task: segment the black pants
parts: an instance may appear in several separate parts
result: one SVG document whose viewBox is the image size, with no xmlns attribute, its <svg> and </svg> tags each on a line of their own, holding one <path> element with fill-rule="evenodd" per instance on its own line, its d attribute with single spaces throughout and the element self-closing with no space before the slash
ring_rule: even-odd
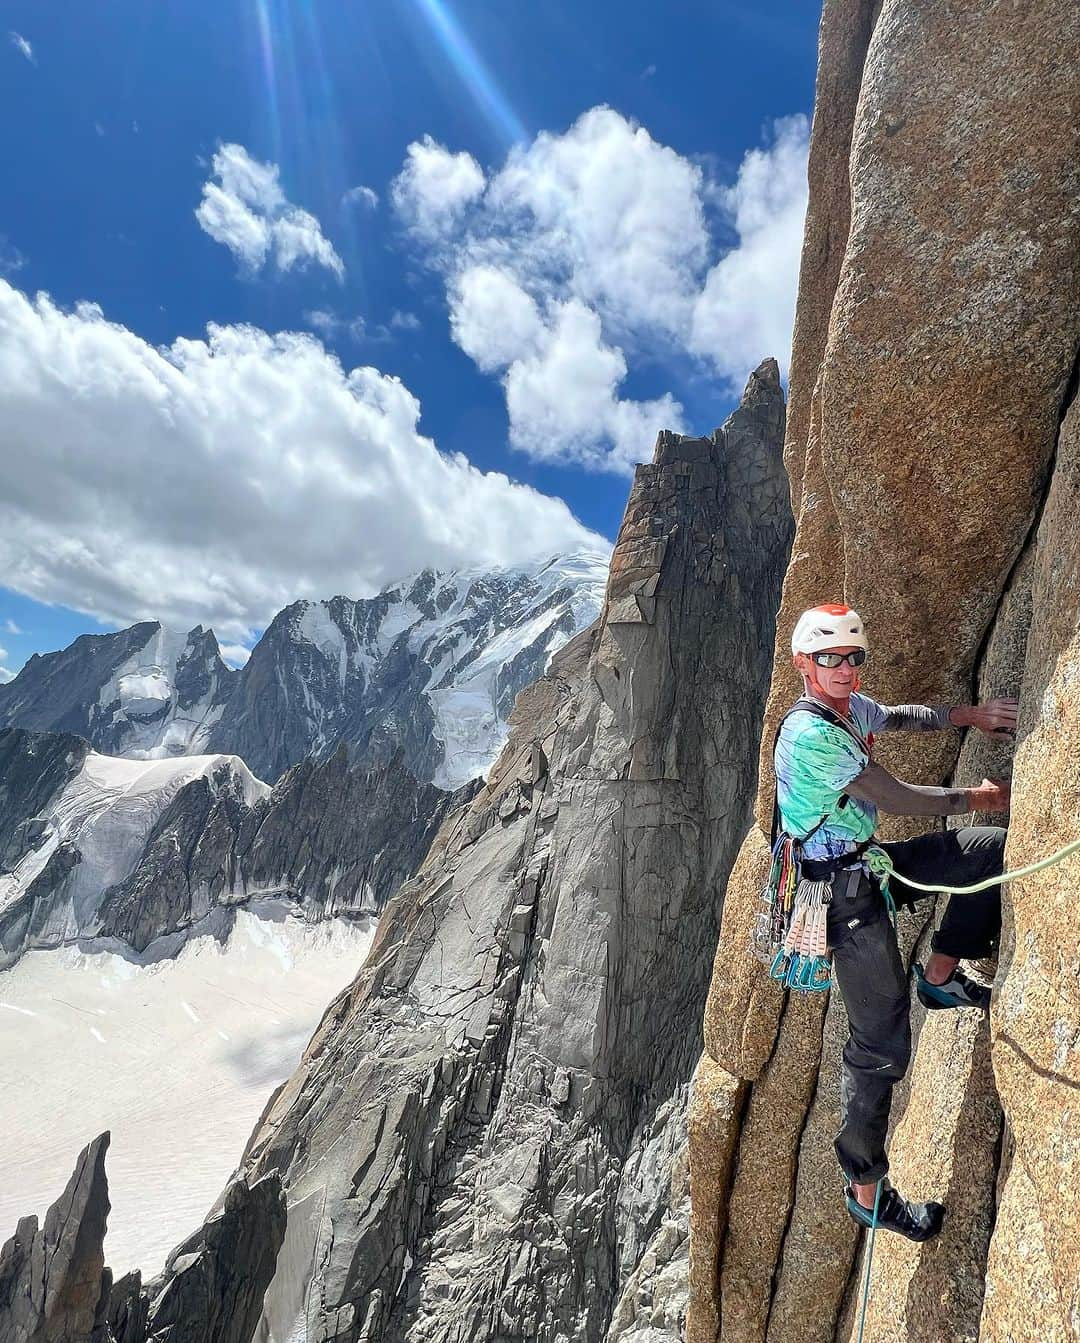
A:
<svg viewBox="0 0 1080 1343">
<path fill-rule="evenodd" d="M 843 1052 L 841 1087 L 841 1125 L 834 1147 L 848 1181 L 872 1184 L 889 1170 L 884 1147 L 894 1084 L 905 1076 L 911 1053 L 909 984 L 883 896 L 876 882 L 861 874 L 840 872 L 832 881 L 833 894 L 828 915 L 828 935 L 835 975 L 849 1017 L 850 1035 Z M 968 827 L 880 845 L 890 856 L 897 871 L 923 883 L 963 886 L 1002 872 L 1006 829 L 998 827 Z M 954 957 L 981 958 L 994 951 L 1000 931 L 1000 886 L 972 895 L 951 897 L 932 946 L 934 950 Z M 889 887 L 898 908 L 931 897 L 893 880 Z"/>
</svg>

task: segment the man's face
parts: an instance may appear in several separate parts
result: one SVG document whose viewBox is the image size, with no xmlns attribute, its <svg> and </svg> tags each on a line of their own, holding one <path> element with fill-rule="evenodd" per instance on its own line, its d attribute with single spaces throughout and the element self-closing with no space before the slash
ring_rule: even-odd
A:
<svg viewBox="0 0 1080 1343">
<path fill-rule="evenodd" d="M 826 694 L 837 699 L 842 699 L 853 693 L 859 670 L 846 661 L 834 668 L 827 668 L 815 663 L 809 655 L 800 653 L 795 656 L 795 666 L 801 673 L 814 679 Z M 837 652 L 842 654 L 856 651 L 857 646 L 845 645 L 821 651 Z"/>
</svg>

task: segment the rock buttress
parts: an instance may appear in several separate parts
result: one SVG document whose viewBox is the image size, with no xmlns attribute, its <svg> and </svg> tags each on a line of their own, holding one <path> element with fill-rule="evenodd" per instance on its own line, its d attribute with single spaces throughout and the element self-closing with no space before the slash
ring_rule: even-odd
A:
<svg viewBox="0 0 1080 1343">
<path fill-rule="evenodd" d="M 980 669 L 998 693 L 1021 693 L 1028 731 L 1019 749 L 1009 863 L 1052 846 L 1069 826 L 1035 819 L 1046 793 L 1034 780 L 1036 760 L 1052 771 L 1062 800 L 1075 785 L 1074 747 L 1050 718 L 1033 657 L 1068 678 L 1072 616 L 1057 614 L 1051 641 L 1032 627 L 1024 666 L 1024 552 L 1046 489 L 1080 334 L 1080 82 L 1074 56 L 1080 36 L 1080 10 L 1064 0 L 1015 5 L 888 0 L 874 8 L 849 0 L 824 6 L 810 168 L 810 205 L 796 325 L 787 457 L 799 519 L 777 627 L 776 668 L 765 717 L 757 818 L 729 879 L 698 1072 L 717 1109 L 696 1103 L 690 1137 L 692 1203 L 690 1343 L 825 1343 L 849 1338 L 854 1237 L 844 1211 L 830 1143 L 836 1120 L 838 1052 L 846 1031 L 841 1004 L 786 1002 L 746 950 L 764 871 L 773 787 L 768 752 L 779 716 L 798 692 L 786 640 L 800 609 L 820 601 L 847 600 L 865 616 L 873 650 L 865 688 L 882 701 L 969 702 Z M 917 1020 L 917 1058 L 894 1106 L 894 1179 L 915 1198 L 945 1196 L 952 1206 L 944 1237 L 921 1249 L 889 1237 L 877 1247 L 867 1340 L 1000 1339 L 1022 1306 L 1005 1284 L 1027 1254 L 1044 1303 L 1042 1329 L 1019 1337 L 1057 1338 L 1075 1304 L 1075 1195 L 1060 1196 L 1075 1168 L 1074 1035 L 1080 1026 L 1074 966 L 1049 950 L 1053 918 L 1038 878 L 1006 896 L 1006 934 L 992 1058 L 1009 1131 L 1003 1141 L 984 1022 Z M 955 769 L 960 741 L 950 733 L 881 742 L 881 763 L 913 782 L 940 783 Z M 1024 1057 L 1003 1038 L 1005 1013 L 1025 1002 Z M 907 956 L 925 934 L 925 915 L 904 917 L 901 942 Z M 983 658 L 999 619 L 1010 628 L 993 659 Z M 1023 1232 L 1057 1187 L 1059 1205 Z M 1044 1088 L 1050 1109 L 1044 1125 L 1032 1100 Z M 926 829 L 884 822 L 885 838 Z M 986 757 L 973 748 L 961 768 L 978 767 Z M 1033 964 L 1051 965 L 1044 988 Z M 1007 1175 L 1000 1157 L 1016 1147 Z M 1060 445 L 1054 488 L 1065 467 Z M 835 275 L 826 260 L 843 250 Z M 1075 951 L 1075 923 L 1064 942 Z"/>
</svg>

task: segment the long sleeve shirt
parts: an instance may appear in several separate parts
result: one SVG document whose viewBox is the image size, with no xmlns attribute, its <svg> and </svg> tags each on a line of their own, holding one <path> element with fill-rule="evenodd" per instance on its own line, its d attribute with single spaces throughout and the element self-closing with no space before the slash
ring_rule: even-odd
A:
<svg viewBox="0 0 1080 1343">
<path fill-rule="evenodd" d="M 948 706 L 934 707 L 911 704 L 886 706 L 856 691 L 849 699 L 849 717 L 856 734 L 807 710 L 797 710 L 786 719 L 779 734 L 774 758 L 781 825 L 789 834 L 805 839 L 801 847 L 805 857 L 817 860 L 839 858 L 873 835 L 880 806 L 902 814 L 929 815 L 953 814 L 967 809 L 966 791 L 910 785 L 896 779 L 870 760 L 874 734 L 884 731 L 929 731 L 950 727 Z"/>
</svg>

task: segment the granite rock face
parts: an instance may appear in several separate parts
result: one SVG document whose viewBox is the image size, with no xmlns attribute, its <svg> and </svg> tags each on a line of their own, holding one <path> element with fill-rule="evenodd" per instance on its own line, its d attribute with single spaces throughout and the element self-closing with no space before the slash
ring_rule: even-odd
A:
<svg viewBox="0 0 1080 1343">
<path fill-rule="evenodd" d="M 1003 1343 L 1024 1333 L 1056 1343 L 1076 1337 L 1080 1327 L 1080 921 L 1076 897 L 1080 856 L 1017 883 L 1010 890 L 1000 955 L 1002 984 L 991 1017 L 994 1074 L 1010 1137 L 989 1258 L 980 1340 Z M 1006 863 L 1014 869 L 1036 861 L 1078 837 L 1077 819 L 1080 814 L 1080 714 L 1075 689 L 1080 672 L 1080 533 L 1076 524 L 1080 499 L 1080 406 L 1073 383 L 1073 397 L 1061 426 L 1053 475 L 1034 543 L 1030 630 L 1023 667 L 1021 720 L 1014 776 L 1014 799 Z"/>
<path fill-rule="evenodd" d="M 143 1288 L 136 1278 L 121 1281 L 110 1295 L 109 1316 L 116 1343 L 248 1343 L 261 1315 L 263 1297 L 274 1272 L 285 1229 L 285 1202 L 278 1179 L 271 1176 L 252 1184 L 240 1178 L 230 1183 L 214 1216 L 172 1252 L 162 1273 Z"/>
<path fill-rule="evenodd" d="M 784 410 L 776 363 L 769 360 L 752 376 L 738 411 L 709 439 L 660 434 L 653 463 L 639 467 L 615 550 L 602 618 L 557 653 L 546 675 L 516 698 L 509 742 L 482 791 L 444 823 L 420 872 L 390 900 L 359 978 L 329 1008 L 296 1073 L 273 1095 L 244 1153 L 240 1172 L 251 1183 L 277 1175 L 288 1195 L 288 1225 L 255 1337 L 317 1341 L 542 1340 L 546 1343 L 678 1337 L 687 1289 L 686 1104 L 698 1042 L 688 1027 L 702 1012 L 719 912 L 717 895 L 746 824 L 775 603 L 792 529 L 781 457 Z"/>
<path fill-rule="evenodd" d="M 108 1343 L 105 1331 L 111 1276 L 104 1264 L 103 1245 L 109 1206 L 104 1161 L 110 1138 L 106 1132 L 79 1154 L 73 1175 L 60 1198 L 50 1207 L 40 1228 L 34 1215 L 21 1220 L 13 1237 L 0 1248 L 0 1338 L 6 1343 Z"/>
<path fill-rule="evenodd" d="M 727 887 L 690 1132 L 692 1208 L 689 1343 L 839 1343 L 852 1337 L 857 1238 L 844 1212 L 830 1143 L 837 1123 L 839 1050 L 847 1031 L 841 1004 L 786 999 L 745 951 L 765 870 L 773 785 L 768 750 L 778 717 L 799 691 L 786 641 L 799 610 L 821 601 L 847 600 L 865 617 L 873 651 L 865 688 L 882 701 L 969 702 L 976 695 L 1019 693 L 1023 717 L 1016 752 L 1009 866 L 1043 855 L 1076 834 L 1077 734 L 1065 688 L 1076 673 L 1077 592 L 1072 403 L 1080 328 L 1079 10 L 1063 0 L 1021 5 L 839 1 L 825 4 L 810 166 L 810 200 L 793 356 L 787 460 L 799 519 L 777 627 L 775 670 L 765 718 L 758 813 Z M 1076 1043 L 1080 1033 L 1074 875 L 1066 866 L 1005 889 L 1005 930 L 991 1028 L 961 1012 L 924 1020 L 915 1004 L 915 1062 L 893 1105 L 892 1178 L 905 1193 L 950 1204 L 945 1235 L 924 1247 L 879 1237 L 874 1259 L 867 1341 L 1071 1339 L 1077 1332 Z M 944 733 L 880 741 L 881 763 L 912 782 L 969 784 L 1011 765 L 1002 748 Z M 907 958 L 924 951 L 930 910 L 903 918 L 901 948 Z M 884 838 L 930 828 L 883 818 Z"/>
<path fill-rule="evenodd" d="M 396 888 L 416 871 L 444 817 L 474 794 L 475 784 L 451 794 L 415 780 L 396 757 L 377 769 L 350 767 L 344 746 L 320 764 L 309 758 L 286 773 L 272 790 L 252 777 L 236 757 L 189 757 L 149 762 L 99 757 L 79 738 L 11 729 L 0 731 L 0 966 L 31 946 L 48 947 L 79 939 L 116 938 L 140 954 L 163 938 L 162 955 L 176 949 L 176 939 L 215 911 L 270 896 L 295 902 L 311 920 L 335 914 L 376 915 Z"/>
<path fill-rule="evenodd" d="M 0 1338 L 6 1343 L 247 1343 L 256 1328 L 266 1287 L 272 1276 L 284 1234 L 285 1204 L 279 1182 L 272 1176 L 251 1185 L 241 1178 L 230 1182 L 214 1215 L 195 1233 L 173 1251 L 160 1275 L 144 1287 L 138 1272 L 115 1281 L 104 1264 L 103 1244 L 109 1207 L 105 1160 L 110 1135 L 99 1136 L 81 1153 L 66 1190 L 48 1212 L 41 1230 L 33 1216 L 21 1220 L 15 1235 L 0 1250 Z"/>
</svg>

